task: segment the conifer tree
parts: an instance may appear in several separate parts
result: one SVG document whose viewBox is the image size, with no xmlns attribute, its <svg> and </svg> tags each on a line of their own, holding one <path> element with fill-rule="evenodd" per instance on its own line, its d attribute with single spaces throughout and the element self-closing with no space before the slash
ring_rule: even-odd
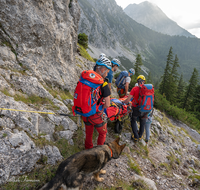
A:
<svg viewBox="0 0 200 190">
<path fill-rule="evenodd" d="M 176 102 L 176 96 L 177 90 L 179 79 L 179 75 L 177 69 L 179 66 L 180 68 L 178 61 L 179 61 L 177 55 L 175 55 L 175 59 L 174 59 L 172 68 L 171 73 L 169 78 L 169 82 L 168 95 L 167 99 L 173 104 Z"/>
<path fill-rule="evenodd" d="M 171 69 L 171 65 L 173 65 L 173 55 L 172 48 L 171 46 L 168 54 L 167 57 L 166 69 L 165 67 L 164 73 L 162 77 L 162 80 L 159 87 L 159 91 L 161 94 L 165 94 L 165 95 L 168 100 L 169 95 L 168 91 L 170 84 L 170 79 Z"/>
<path fill-rule="evenodd" d="M 191 77 L 189 81 L 189 85 L 187 86 L 186 93 L 184 97 L 183 104 L 183 109 L 186 108 L 186 110 L 191 110 L 191 106 L 192 108 L 191 104 L 194 96 L 198 81 L 198 72 L 196 68 L 195 67 Z"/>
<path fill-rule="evenodd" d="M 185 89 L 186 85 L 184 81 L 183 80 L 183 75 L 181 74 L 178 84 L 176 96 L 177 104 L 179 107 L 181 106 L 185 92 Z"/>
<path fill-rule="evenodd" d="M 195 115 L 200 116 L 200 86 L 199 84 L 196 88 L 194 95 L 194 97 L 192 103 L 192 109 L 195 113 Z M 200 117 L 196 117 L 199 118 L 200 118 Z"/>
<path fill-rule="evenodd" d="M 176 53 L 175 58 L 173 62 L 173 65 L 171 74 L 173 79 L 173 82 L 178 83 L 179 79 L 179 74 L 177 70 L 178 67 L 180 67 L 179 62 L 179 60 L 177 55 Z"/>
<path fill-rule="evenodd" d="M 131 81 L 129 85 L 130 88 L 133 88 L 134 87 L 136 82 L 138 82 L 136 80 L 139 75 L 140 75 L 141 67 L 143 65 L 141 56 L 139 53 L 136 58 L 136 61 L 134 67 L 133 67 L 135 71 L 135 74 L 131 76 Z"/>
<path fill-rule="evenodd" d="M 139 53 L 136 58 L 136 62 L 134 66 L 135 74 L 135 75 L 137 78 L 141 70 L 141 66 L 143 65 L 141 56 Z"/>
</svg>

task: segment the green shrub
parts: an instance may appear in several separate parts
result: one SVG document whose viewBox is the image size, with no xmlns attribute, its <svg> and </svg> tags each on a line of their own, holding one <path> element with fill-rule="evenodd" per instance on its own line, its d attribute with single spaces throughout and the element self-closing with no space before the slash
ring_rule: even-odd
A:
<svg viewBox="0 0 200 190">
<path fill-rule="evenodd" d="M 84 33 L 80 33 L 78 36 L 78 43 L 84 47 L 86 50 L 88 47 L 88 36 Z"/>
<path fill-rule="evenodd" d="M 159 90 L 155 90 L 155 97 L 154 106 L 158 109 L 166 113 L 174 118 L 179 120 L 185 123 L 191 127 L 198 130 L 200 129 L 200 120 L 199 120 L 192 114 L 188 112 L 184 109 L 178 108 L 177 106 L 171 105 L 170 106 L 170 102 L 166 100 L 166 98 L 157 91 Z"/>
</svg>

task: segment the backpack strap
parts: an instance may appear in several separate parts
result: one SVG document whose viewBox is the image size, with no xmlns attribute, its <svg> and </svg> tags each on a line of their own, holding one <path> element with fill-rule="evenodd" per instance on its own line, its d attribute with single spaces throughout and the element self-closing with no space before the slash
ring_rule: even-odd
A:
<svg viewBox="0 0 200 190">
<path fill-rule="evenodd" d="M 121 80 L 119 81 L 118 85 L 119 87 L 122 82 L 126 77 L 127 76 L 123 76 Z"/>
<path fill-rule="evenodd" d="M 143 98 L 141 95 L 141 89 L 143 85 L 139 85 L 139 90 L 138 103 L 139 108 L 142 104 Z M 139 99 L 142 97 L 140 104 L 139 103 Z"/>
<path fill-rule="evenodd" d="M 136 99 L 134 97 L 132 103 L 134 103 L 135 106 L 138 107 L 139 106 L 139 99 L 140 99 L 140 89 L 141 89 L 141 86 L 137 86 L 139 88 L 139 96 L 138 96 L 138 101 L 136 102 Z M 138 103 L 137 103 L 138 102 Z"/>
<path fill-rule="evenodd" d="M 74 112 L 75 109 L 73 105 L 72 110 L 74 117 L 75 115 L 75 110 Z"/>
</svg>

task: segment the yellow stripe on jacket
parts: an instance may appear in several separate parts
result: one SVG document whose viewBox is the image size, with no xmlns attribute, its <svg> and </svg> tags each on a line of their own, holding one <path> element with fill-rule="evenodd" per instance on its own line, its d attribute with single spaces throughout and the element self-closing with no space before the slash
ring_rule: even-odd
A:
<svg viewBox="0 0 200 190">
<path fill-rule="evenodd" d="M 102 86 L 102 87 L 106 87 L 104 86 L 108 85 L 108 82 L 104 82 Z"/>
</svg>

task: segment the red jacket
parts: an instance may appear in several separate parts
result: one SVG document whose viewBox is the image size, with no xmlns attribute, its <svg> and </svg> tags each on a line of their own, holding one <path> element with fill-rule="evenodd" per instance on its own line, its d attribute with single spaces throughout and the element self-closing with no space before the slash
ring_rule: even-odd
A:
<svg viewBox="0 0 200 190">
<path fill-rule="evenodd" d="M 133 98 L 132 105 L 134 107 L 138 107 L 136 106 L 140 103 L 138 102 L 139 96 L 139 86 L 134 86 L 136 87 L 133 87 L 130 93 L 131 96 L 132 94 Z"/>
</svg>

